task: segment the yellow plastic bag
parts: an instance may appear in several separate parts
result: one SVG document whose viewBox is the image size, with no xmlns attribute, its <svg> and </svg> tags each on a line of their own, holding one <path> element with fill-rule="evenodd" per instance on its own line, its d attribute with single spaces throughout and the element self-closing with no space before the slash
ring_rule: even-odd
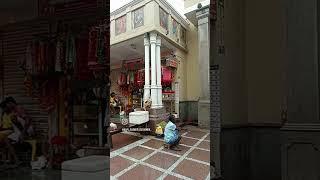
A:
<svg viewBox="0 0 320 180">
<path fill-rule="evenodd" d="M 156 129 L 156 132 L 154 132 L 158 135 L 162 135 L 163 134 L 163 130 L 161 126 L 158 125 Z"/>
</svg>

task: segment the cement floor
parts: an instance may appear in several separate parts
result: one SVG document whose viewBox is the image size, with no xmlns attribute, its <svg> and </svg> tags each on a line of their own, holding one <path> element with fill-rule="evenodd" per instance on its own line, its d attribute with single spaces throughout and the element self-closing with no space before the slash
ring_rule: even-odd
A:
<svg viewBox="0 0 320 180">
<path fill-rule="evenodd" d="M 163 148 L 163 140 L 150 136 L 143 136 L 142 139 L 136 141 L 130 144 L 112 151 L 110 155 L 110 169 L 111 179 L 126 180 L 124 179 L 136 180 L 134 179 L 141 180 L 163 179 L 167 180 L 172 179 L 186 179 L 205 180 L 210 178 L 210 139 L 209 132 L 207 131 L 192 127 L 187 127 L 182 133 L 182 138 L 180 147 L 183 151 L 174 151 Z M 135 135 L 133 132 L 131 135 Z"/>
</svg>

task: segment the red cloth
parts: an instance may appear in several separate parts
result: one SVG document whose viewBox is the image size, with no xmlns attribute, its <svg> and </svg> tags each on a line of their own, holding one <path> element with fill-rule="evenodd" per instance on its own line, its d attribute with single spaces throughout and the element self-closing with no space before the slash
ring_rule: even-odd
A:
<svg viewBox="0 0 320 180">
<path fill-rule="evenodd" d="M 118 85 L 121 86 L 122 86 L 126 85 L 127 79 L 127 77 L 125 73 L 121 73 L 118 80 Z"/>
<path fill-rule="evenodd" d="M 87 57 L 88 51 L 88 45 L 89 41 L 86 39 L 80 39 L 76 41 L 76 51 L 77 59 L 76 72 L 76 76 L 81 80 L 89 80 L 90 78 L 90 73 L 88 65 L 86 55 Z"/>
<path fill-rule="evenodd" d="M 54 145 L 66 145 L 68 142 L 66 137 L 60 136 L 54 136 L 51 140 L 51 144 Z"/>
<path fill-rule="evenodd" d="M 165 85 L 170 85 L 172 82 L 172 72 L 169 68 L 165 67 L 162 67 L 162 84 Z"/>
<path fill-rule="evenodd" d="M 144 76 L 144 70 L 139 70 L 136 74 L 136 79 L 135 77 L 136 83 L 136 85 L 139 87 L 143 87 L 145 81 Z"/>
<path fill-rule="evenodd" d="M 106 69 L 107 67 L 107 62 L 101 64 L 98 62 L 97 53 L 98 33 L 99 35 L 98 29 L 94 28 L 89 32 L 89 38 L 88 57 L 88 64 L 89 68 L 93 70 L 97 70 Z M 109 34 L 106 32 L 104 32 L 105 40 L 104 44 L 105 46 L 105 53 L 106 61 L 108 61 L 110 56 L 109 47 L 110 42 L 109 41 Z"/>
<path fill-rule="evenodd" d="M 97 52 L 96 54 L 97 46 L 97 38 L 98 34 L 97 30 L 93 29 L 89 32 L 89 39 L 88 60 L 88 64 L 89 66 L 92 65 L 96 64 L 97 59 L 96 56 Z"/>
</svg>

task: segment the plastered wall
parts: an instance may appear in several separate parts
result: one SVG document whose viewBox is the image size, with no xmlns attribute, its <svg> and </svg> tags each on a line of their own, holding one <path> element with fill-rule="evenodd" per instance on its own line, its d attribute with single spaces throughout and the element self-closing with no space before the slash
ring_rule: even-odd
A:
<svg viewBox="0 0 320 180">
<path fill-rule="evenodd" d="M 245 0 L 246 13 L 245 18 L 246 36 L 246 52 L 246 67 L 247 71 L 246 78 L 248 82 L 248 121 L 251 123 L 279 123 L 280 121 L 281 109 L 280 109 L 283 97 L 284 89 L 283 80 L 284 70 L 283 65 L 285 56 L 284 55 L 285 51 L 284 44 L 285 39 L 283 17 L 284 19 L 281 1 L 275 0 L 266 1 L 260 0 Z"/>
</svg>

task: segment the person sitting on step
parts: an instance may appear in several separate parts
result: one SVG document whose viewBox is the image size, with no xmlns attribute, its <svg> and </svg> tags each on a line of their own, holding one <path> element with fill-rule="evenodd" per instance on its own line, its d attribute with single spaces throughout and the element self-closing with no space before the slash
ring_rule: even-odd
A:
<svg viewBox="0 0 320 180">
<path fill-rule="evenodd" d="M 110 96 L 110 107 L 111 115 L 115 115 L 116 114 L 116 110 L 115 109 L 118 105 L 118 98 L 117 100 L 116 95 L 113 91 Z"/>
<path fill-rule="evenodd" d="M 2 102 L 0 107 L 4 110 L 0 118 L 0 144 L 4 144 L 7 149 L 8 149 L 10 157 L 12 157 L 14 161 L 14 162 L 13 166 L 16 167 L 20 165 L 22 163 L 19 160 L 14 148 L 12 145 L 15 138 L 16 136 L 18 140 L 20 137 L 19 135 L 22 128 L 21 124 L 19 124 L 15 115 L 7 105 L 7 101 L 3 101 L 5 102 Z"/>
</svg>

